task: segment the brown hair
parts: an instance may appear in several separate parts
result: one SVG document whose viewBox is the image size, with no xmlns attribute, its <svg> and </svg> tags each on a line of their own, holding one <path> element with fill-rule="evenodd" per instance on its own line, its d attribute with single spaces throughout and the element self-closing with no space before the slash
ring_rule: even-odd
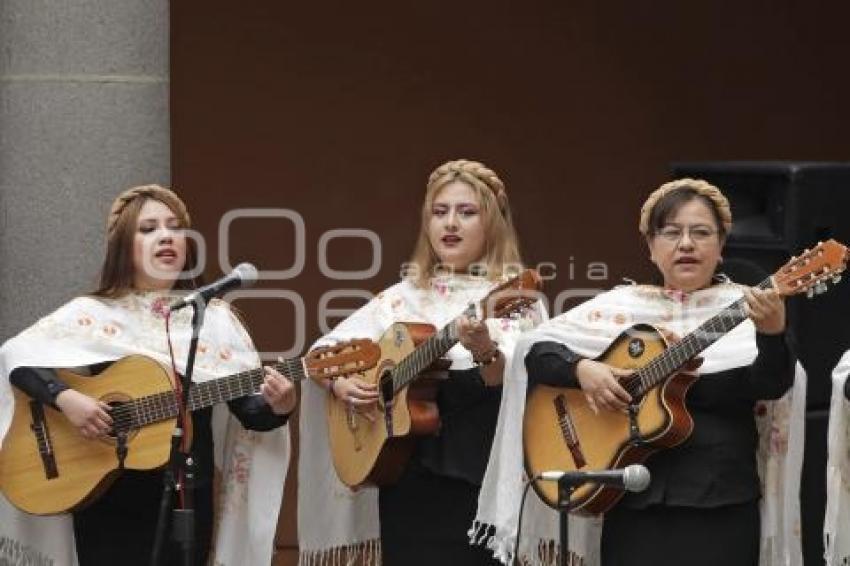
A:
<svg viewBox="0 0 850 566">
<path fill-rule="evenodd" d="M 663 196 L 655 205 L 652 209 L 648 219 L 648 236 L 655 236 L 666 224 L 669 218 L 675 214 L 684 205 L 694 200 L 700 200 L 708 207 L 711 212 L 717 228 L 721 241 L 725 238 L 726 234 L 723 221 L 715 204 L 711 199 L 698 193 L 694 190 L 688 187 L 683 188 L 669 193 Z"/>
<path fill-rule="evenodd" d="M 98 297 L 117 298 L 125 295 L 134 289 L 134 280 L 133 247 L 140 212 L 147 200 L 156 200 L 166 205 L 178 218 L 180 228 L 189 228 L 192 222 L 184 203 L 173 191 L 158 185 L 146 185 L 128 189 L 120 194 L 113 203 L 107 222 L 107 248 L 101 271 L 99 287 L 91 294 Z M 193 270 L 197 264 L 197 252 L 195 239 L 187 238 L 185 271 Z M 174 289 L 194 289 L 201 283 L 197 277 L 192 279 L 177 279 Z"/>
<path fill-rule="evenodd" d="M 480 261 L 486 270 L 486 276 L 492 280 L 498 280 L 504 276 L 505 267 L 509 265 L 519 266 L 521 262 L 518 242 L 504 185 L 495 172 L 479 162 L 462 159 L 443 163 L 430 174 L 427 184 L 425 197 L 421 212 L 421 222 L 419 234 L 410 262 L 417 270 L 414 282 L 421 287 L 425 287 L 440 261 L 428 238 L 428 226 L 431 218 L 433 202 L 441 189 L 452 182 L 459 181 L 469 186 L 475 193 L 481 206 L 486 245 L 484 256 Z"/>
<path fill-rule="evenodd" d="M 645 236 L 653 236 L 661 229 L 668 218 L 678 210 L 680 206 L 696 198 L 703 200 L 709 207 L 715 219 L 722 240 L 731 231 L 732 223 L 731 207 L 727 199 L 718 188 L 701 179 L 682 178 L 664 184 L 650 194 L 642 206 L 639 224 L 639 230 Z"/>
</svg>

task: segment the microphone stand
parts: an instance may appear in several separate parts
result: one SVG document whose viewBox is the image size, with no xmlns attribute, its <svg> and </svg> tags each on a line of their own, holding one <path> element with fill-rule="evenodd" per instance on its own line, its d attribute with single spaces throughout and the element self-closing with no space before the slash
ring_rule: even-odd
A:
<svg viewBox="0 0 850 566">
<path fill-rule="evenodd" d="M 171 516 L 172 539 L 180 545 L 183 566 L 194 566 L 195 560 L 194 471 L 194 461 L 188 441 L 184 442 L 188 437 L 184 422 L 191 418 L 188 406 L 194 364 L 198 343 L 199 333 L 204 321 L 206 302 L 200 297 L 190 303 L 193 307 L 192 331 L 186 367 L 183 375 L 176 375 L 174 379 L 181 379 L 181 394 L 178 399 L 179 407 L 178 416 L 172 436 L 170 458 L 163 475 L 164 483 L 150 564 L 156 566 L 167 563 L 167 555 L 163 561 L 163 550 L 166 528 L 168 524 L 168 510 L 174 502 L 173 496 L 175 492 L 182 493 L 182 505 L 173 507 Z"/>
<path fill-rule="evenodd" d="M 557 507 L 559 515 L 559 566 L 568 566 L 569 562 L 569 512 L 571 505 L 571 498 L 576 487 L 573 479 L 564 474 L 558 481 L 558 494 Z"/>
</svg>

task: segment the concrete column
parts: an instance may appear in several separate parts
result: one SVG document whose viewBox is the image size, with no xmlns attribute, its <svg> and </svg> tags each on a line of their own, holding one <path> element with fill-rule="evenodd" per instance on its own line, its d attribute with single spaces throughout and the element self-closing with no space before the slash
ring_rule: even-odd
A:
<svg viewBox="0 0 850 566">
<path fill-rule="evenodd" d="M 168 184 L 170 179 L 168 59 L 169 53 L 168 0 L 0 0 L 0 343 L 72 297 L 94 288 L 105 247 L 105 218 L 113 196 L 128 186 L 152 182 Z"/>
</svg>

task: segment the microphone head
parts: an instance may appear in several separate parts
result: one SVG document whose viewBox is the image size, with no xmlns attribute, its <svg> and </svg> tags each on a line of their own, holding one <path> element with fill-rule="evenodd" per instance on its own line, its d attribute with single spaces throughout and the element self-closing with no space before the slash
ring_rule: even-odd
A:
<svg viewBox="0 0 850 566">
<path fill-rule="evenodd" d="M 640 492 L 646 489 L 649 485 L 651 480 L 649 471 L 645 466 L 638 464 L 632 464 L 624 468 L 623 473 L 623 486 L 626 491 L 635 492 Z"/>
<path fill-rule="evenodd" d="M 258 278 L 258 271 L 254 265 L 247 262 L 242 262 L 234 268 L 233 273 L 240 281 L 240 287 L 249 287 L 254 285 Z"/>
</svg>

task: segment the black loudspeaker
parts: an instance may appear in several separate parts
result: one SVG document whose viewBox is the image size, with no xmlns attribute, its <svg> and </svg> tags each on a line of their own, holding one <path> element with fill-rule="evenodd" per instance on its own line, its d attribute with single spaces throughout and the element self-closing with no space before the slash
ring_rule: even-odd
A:
<svg viewBox="0 0 850 566">
<path fill-rule="evenodd" d="M 754 285 L 767 277 L 795 255 L 821 241 L 833 238 L 846 245 L 850 244 L 850 163 L 736 162 L 692 162 L 672 164 L 672 173 L 675 178 L 688 177 L 705 179 L 720 188 L 730 201 L 733 217 L 733 228 L 724 249 L 722 270 L 734 280 L 745 284 Z M 798 295 L 787 301 L 789 324 L 796 342 L 799 357 L 808 375 L 805 451 L 801 487 L 803 551 L 806 566 L 824 565 L 822 533 L 825 501 L 826 432 L 831 387 L 831 373 L 843 352 L 850 348 L 850 274 L 826 293 L 809 300 Z"/>
<path fill-rule="evenodd" d="M 725 246 L 723 270 L 734 280 L 747 284 L 755 284 L 777 270 L 793 256 L 821 241 L 833 238 L 846 245 L 850 244 L 850 163 L 733 162 L 673 163 L 672 170 L 674 177 L 702 178 L 719 187 L 730 201 L 733 217 L 733 228 Z M 797 343 L 799 357 L 809 376 L 807 399 L 808 409 L 828 409 L 831 390 L 830 374 L 843 352 L 850 348 L 850 281 L 844 280 L 833 286 L 825 293 L 808 300 L 802 295 L 788 300 L 789 323 Z"/>
</svg>

